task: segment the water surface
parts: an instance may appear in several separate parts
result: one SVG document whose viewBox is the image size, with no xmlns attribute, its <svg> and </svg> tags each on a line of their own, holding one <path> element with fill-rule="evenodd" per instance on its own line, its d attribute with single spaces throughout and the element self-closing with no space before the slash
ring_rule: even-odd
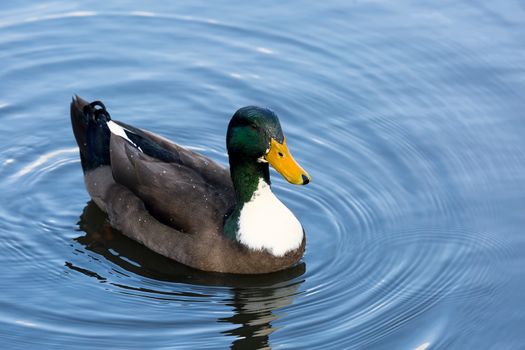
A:
<svg viewBox="0 0 525 350">
<path fill-rule="evenodd" d="M 87 1 L 81 4 L 59 1 L 5 2 L 0 5 L 0 277 L 0 341 L 5 349 L 92 348 L 141 349 L 147 348 L 442 349 L 516 349 L 525 347 L 524 262 L 525 136 L 525 8 L 520 1 L 493 2 L 447 1 L 437 4 L 406 1 L 377 1 L 269 2 L 257 7 L 243 2 L 140 3 L 132 4 Z M 273 171 L 274 192 L 296 213 L 307 233 L 307 252 L 299 266 L 268 276 L 240 277 L 201 273 L 156 255 L 112 229 L 84 189 L 78 153 L 69 124 L 69 101 L 75 92 L 87 99 L 103 99 L 114 118 L 151 130 L 227 164 L 224 141 L 227 123 L 235 110 L 250 103 L 273 108 L 280 117 L 293 155 L 314 178 L 310 186 L 290 186 Z"/>
</svg>

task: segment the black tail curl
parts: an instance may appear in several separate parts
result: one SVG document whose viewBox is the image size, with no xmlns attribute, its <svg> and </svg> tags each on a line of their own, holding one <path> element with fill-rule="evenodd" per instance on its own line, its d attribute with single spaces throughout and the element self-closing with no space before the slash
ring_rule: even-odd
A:
<svg viewBox="0 0 525 350">
<path fill-rule="evenodd" d="M 105 122 L 107 122 L 111 120 L 110 114 L 109 113 L 106 109 L 105 105 L 102 102 L 97 100 L 85 105 L 83 108 L 83 112 L 87 117 L 91 119 L 95 122 L 99 120 L 102 117 Z"/>
</svg>

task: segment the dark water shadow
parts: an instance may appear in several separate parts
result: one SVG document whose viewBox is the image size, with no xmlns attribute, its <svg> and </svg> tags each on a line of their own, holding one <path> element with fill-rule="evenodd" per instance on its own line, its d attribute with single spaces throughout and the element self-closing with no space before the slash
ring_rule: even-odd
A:
<svg viewBox="0 0 525 350">
<path fill-rule="evenodd" d="M 227 287 L 232 295 L 221 302 L 225 305 L 230 306 L 234 312 L 232 316 L 217 319 L 219 323 L 231 323 L 237 327 L 222 333 L 236 338 L 232 344 L 232 349 L 253 349 L 270 348 L 269 337 L 273 330 L 271 322 L 279 317 L 273 313 L 277 309 L 290 305 L 304 280 L 300 278 L 305 272 L 306 267 L 304 262 L 283 271 L 261 275 L 240 275 L 213 273 L 196 270 L 155 253 L 144 246 L 130 239 L 110 226 L 106 214 L 91 200 L 85 207 L 78 223 L 80 232 L 84 230 L 85 234 L 74 239 L 88 250 L 101 256 L 127 271 L 141 276 L 159 281 L 182 283 L 193 285 Z M 207 297 L 203 294 L 197 294 L 185 291 L 177 292 L 169 292 L 111 282 L 105 277 L 91 270 L 79 267 L 70 262 L 65 262 L 66 266 L 71 269 L 123 289 L 144 293 L 153 298 L 163 300 L 179 297 Z"/>
</svg>

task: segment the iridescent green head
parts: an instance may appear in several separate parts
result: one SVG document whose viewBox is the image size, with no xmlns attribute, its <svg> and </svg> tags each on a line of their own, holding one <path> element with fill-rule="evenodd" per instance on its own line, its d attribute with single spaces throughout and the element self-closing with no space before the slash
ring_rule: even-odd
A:
<svg viewBox="0 0 525 350">
<path fill-rule="evenodd" d="M 264 163 L 268 162 L 287 180 L 291 183 L 302 185 L 309 183 L 311 179 L 307 172 L 302 169 L 295 161 L 291 155 L 286 145 L 286 141 L 277 115 L 271 110 L 254 106 L 248 106 L 240 109 L 234 114 L 229 123 L 227 134 L 227 147 L 230 161 L 243 161 Z"/>
</svg>

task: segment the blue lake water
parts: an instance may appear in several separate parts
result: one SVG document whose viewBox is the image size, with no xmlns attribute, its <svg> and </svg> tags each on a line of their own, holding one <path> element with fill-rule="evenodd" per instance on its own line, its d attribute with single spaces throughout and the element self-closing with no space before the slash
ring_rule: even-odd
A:
<svg viewBox="0 0 525 350">
<path fill-rule="evenodd" d="M 0 339 L 2 349 L 93 348 L 138 349 L 232 348 L 241 349 L 525 349 L 525 4 L 521 1 L 377 1 L 267 2 L 257 5 L 246 2 L 104 2 L 47 1 L 1 2 L 0 7 Z M 230 115 L 240 107 L 252 104 L 271 107 L 280 117 L 292 154 L 314 178 L 308 187 L 291 186 L 272 171 L 274 191 L 297 215 L 307 232 L 307 251 L 300 265 L 277 274 L 243 278 L 195 271 L 156 255 L 112 229 L 85 191 L 77 149 L 69 122 L 69 102 L 75 92 L 89 100 L 102 99 L 115 119 L 151 130 L 226 164 L 225 134 Z"/>
</svg>

